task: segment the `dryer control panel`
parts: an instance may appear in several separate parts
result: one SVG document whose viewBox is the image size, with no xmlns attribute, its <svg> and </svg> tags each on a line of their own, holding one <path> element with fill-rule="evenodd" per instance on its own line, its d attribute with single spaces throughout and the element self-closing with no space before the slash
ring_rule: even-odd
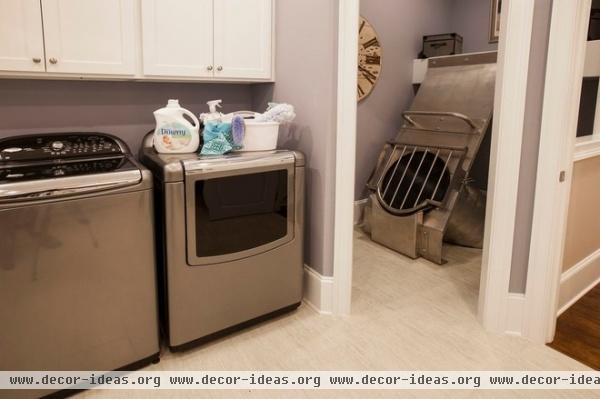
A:
<svg viewBox="0 0 600 399">
<path fill-rule="evenodd" d="M 74 133 L 72 134 L 54 134 L 35 136 L 25 136 L 0 140 L 0 161 L 31 161 L 55 159 L 55 160 L 78 157 L 103 157 L 108 155 L 117 156 L 125 152 L 124 148 L 112 137 L 104 135 Z"/>
</svg>

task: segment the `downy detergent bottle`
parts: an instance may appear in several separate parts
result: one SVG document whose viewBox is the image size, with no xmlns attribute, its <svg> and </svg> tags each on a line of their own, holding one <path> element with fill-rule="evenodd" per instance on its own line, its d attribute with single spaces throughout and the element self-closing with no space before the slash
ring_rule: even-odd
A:
<svg viewBox="0 0 600 399">
<path fill-rule="evenodd" d="M 156 123 L 153 140 L 156 151 L 160 153 L 192 153 L 197 151 L 199 146 L 199 122 L 195 115 L 188 110 L 181 107 L 177 99 L 169 99 L 166 107 L 159 109 L 154 112 Z M 190 123 L 183 115 L 187 115 L 194 123 Z"/>
</svg>

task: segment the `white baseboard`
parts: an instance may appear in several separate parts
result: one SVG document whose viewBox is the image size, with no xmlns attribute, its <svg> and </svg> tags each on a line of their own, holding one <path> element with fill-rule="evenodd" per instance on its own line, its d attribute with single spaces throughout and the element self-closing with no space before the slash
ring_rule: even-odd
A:
<svg viewBox="0 0 600 399">
<path fill-rule="evenodd" d="M 558 315 L 560 315 L 598 284 L 600 283 L 600 249 L 599 249 L 579 262 L 573 267 L 562 273 L 560 283 L 560 287 L 558 311 Z"/>
<path fill-rule="evenodd" d="M 333 277 L 323 276 L 305 264 L 304 269 L 304 302 L 318 312 L 322 314 L 331 314 L 333 310 Z"/>
<path fill-rule="evenodd" d="M 513 293 L 509 293 L 507 299 L 508 306 L 507 307 L 507 313 L 505 334 L 514 335 L 521 336 L 523 333 L 524 324 L 525 296 L 524 294 Z"/>
<path fill-rule="evenodd" d="M 368 200 L 367 198 L 359 200 L 358 200 L 354 202 L 354 223 L 355 225 L 360 224 L 363 220 L 364 214 L 364 210 Z"/>
</svg>

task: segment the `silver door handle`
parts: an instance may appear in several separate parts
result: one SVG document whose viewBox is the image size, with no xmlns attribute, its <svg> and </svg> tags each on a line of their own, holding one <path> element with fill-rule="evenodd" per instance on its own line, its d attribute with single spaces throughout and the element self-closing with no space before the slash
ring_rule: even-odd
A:
<svg viewBox="0 0 600 399">
<path fill-rule="evenodd" d="M 207 70 L 210 71 L 214 70 L 213 69 L 213 66 L 211 65 L 209 66 L 207 66 Z"/>
<path fill-rule="evenodd" d="M 90 193 L 102 190 L 117 188 L 129 185 L 124 183 L 113 183 L 111 184 L 104 184 L 87 187 L 78 187 L 37 191 L 8 192 L 4 193 L 0 192 L 0 202 L 7 200 L 40 200 L 82 194 Z"/>
<path fill-rule="evenodd" d="M 30 182 L 7 184 L 0 186 L 0 203 L 11 201 L 28 201 L 50 199 L 66 196 L 89 194 L 99 191 L 110 190 L 137 184 L 143 179 L 139 170 L 131 170 L 116 179 L 109 173 L 96 175 L 98 181 L 94 183 L 85 182 L 87 178 L 78 176 L 66 178 L 61 178 L 59 182 L 55 179 L 50 179 L 46 181 Z"/>
<path fill-rule="evenodd" d="M 281 168 L 281 165 L 295 165 L 295 156 L 291 153 L 273 153 L 268 156 L 260 155 L 252 156 L 252 155 L 232 157 L 226 159 L 218 158 L 210 159 L 188 160 L 182 161 L 186 176 L 198 176 L 209 173 L 222 172 L 227 172 L 243 170 L 250 170 L 254 168 L 258 170 L 267 167 Z"/>
<path fill-rule="evenodd" d="M 217 71 L 222 71 L 223 69 L 223 67 L 222 66 L 218 66 L 217 69 Z"/>
<path fill-rule="evenodd" d="M 49 61 L 51 64 L 57 64 L 58 60 L 55 58 L 50 58 Z"/>
<path fill-rule="evenodd" d="M 41 62 L 41 58 L 35 57 L 32 59 L 34 63 L 39 63 Z"/>
</svg>

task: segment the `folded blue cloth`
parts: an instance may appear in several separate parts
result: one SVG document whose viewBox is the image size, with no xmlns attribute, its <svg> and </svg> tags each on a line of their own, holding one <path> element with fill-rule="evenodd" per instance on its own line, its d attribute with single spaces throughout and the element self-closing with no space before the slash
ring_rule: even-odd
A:
<svg viewBox="0 0 600 399">
<path fill-rule="evenodd" d="M 204 143 L 200 153 L 203 155 L 221 155 L 236 149 L 240 149 L 242 147 L 235 144 L 232 135 L 232 127 L 231 123 L 225 122 L 216 122 L 208 121 L 205 126 L 203 133 Z"/>
</svg>

